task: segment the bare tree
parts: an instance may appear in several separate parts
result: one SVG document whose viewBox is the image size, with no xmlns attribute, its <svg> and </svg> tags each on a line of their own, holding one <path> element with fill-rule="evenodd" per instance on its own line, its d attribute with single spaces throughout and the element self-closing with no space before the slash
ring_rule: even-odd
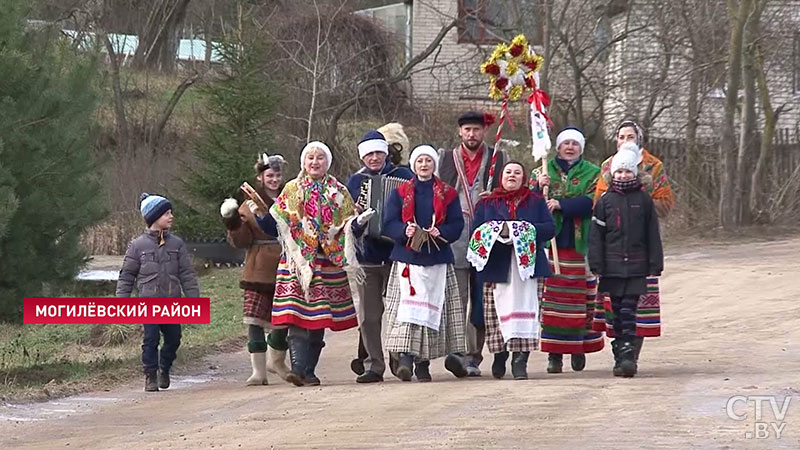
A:
<svg viewBox="0 0 800 450">
<path fill-rule="evenodd" d="M 132 65 L 137 68 L 145 68 L 168 72 L 174 71 L 178 46 L 178 31 L 185 17 L 190 0 L 155 0 L 155 4 L 150 7 L 147 18 L 139 32 L 139 41 Z"/>
</svg>

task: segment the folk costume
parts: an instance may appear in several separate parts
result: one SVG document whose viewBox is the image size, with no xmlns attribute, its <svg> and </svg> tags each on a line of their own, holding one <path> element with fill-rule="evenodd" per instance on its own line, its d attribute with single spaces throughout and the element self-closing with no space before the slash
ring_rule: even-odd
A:
<svg viewBox="0 0 800 450">
<path fill-rule="evenodd" d="M 467 261 L 466 256 L 475 209 L 480 193 L 486 190 L 492 161 L 493 148 L 482 142 L 472 158 L 463 143 L 453 150 L 440 150 L 437 175 L 442 181 L 455 188 L 458 193 L 465 224 L 464 230 L 458 240 L 452 243 L 455 262 L 455 267 L 464 314 L 467 319 L 467 339 L 468 352 L 465 360 L 467 373 L 472 376 L 480 376 L 479 366 L 483 359 L 482 352 L 485 341 L 485 328 L 483 323 L 482 300 L 482 288 L 476 279 L 475 272 Z M 473 111 L 469 111 L 461 116 L 458 121 L 459 127 L 470 124 L 477 124 L 488 128 L 494 121 L 493 116 Z M 500 184 L 500 173 L 508 158 L 505 152 L 498 151 L 493 170 L 494 176 L 491 189 L 497 188 Z"/>
<path fill-rule="evenodd" d="M 547 174 L 550 179 L 549 197 L 559 201 L 560 209 L 553 210 L 560 275 L 554 275 L 545 280 L 543 293 L 541 351 L 548 353 L 548 373 L 558 373 L 562 371 L 562 354 L 570 354 L 572 370 L 581 371 L 585 366 L 585 354 L 602 350 L 604 345 L 603 334 L 592 329 L 597 300 L 597 279 L 588 269 L 586 259 L 594 193 L 600 171 L 598 166 L 581 157 L 573 162 L 556 157 L 548 161 Z M 585 139 L 580 130 L 568 126 L 556 138 L 556 148 L 569 139 L 577 142 L 583 154 Z M 532 189 L 539 191 L 538 178 L 542 171 L 540 166 L 532 171 L 529 184 Z M 554 264 L 550 247 L 551 267 Z"/>
<path fill-rule="evenodd" d="M 281 253 L 281 247 L 276 234 L 268 235 L 259 226 L 255 216 L 246 204 L 238 205 L 235 199 L 230 198 L 225 200 L 220 209 L 222 219 L 227 231 L 226 235 L 228 243 L 234 247 L 246 250 L 245 263 L 240 282 L 240 287 L 244 292 L 243 323 L 248 326 L 248 351 L 250 355 L 253 372 L 247 381 L 247 385 L 256 385 L 267 384 L 266 370 L 277 374 L 284 380 L 289 370 L 284 363 L 288 347 L 286 340 L 287 332 L 286 328 L 272 328 L 272 309 L 277 267 Z M 282 171 L 285 161 L 280 155 L 269 156 L 264 152 L 254 166 L 257 177 L 267 170 Z M 267 205 L 271 206 L 275 200 L 259 182 L 255 189 Z M 269 337 L 265 339 L 265 329 L 269 330 Z"/>
<path fill-rule="evenodd" d="M 465 351 L 464 318 L 453 263 L 453 253 L 450 244 L 458 239 L 464 226 L 461 208 L 456 191 L 435 176 L 425 181 L 417 177 L 401 185 L 388 198 L 383 218 L 384 229 L 395 242 L 390 257 L 393 262 L 385 299 L 386 349 L 397 357 L 397 376 L 404 381 L 410 381 L 412 364 L 416 362 L 415 373 L 418 381 L 430 381 L 429 360 Z M 441 237 L 416 250 L 410 247 L 406 229 L 410 222 L 423 229 L 438 228 Z M 420 155 L 428 155 L 436 162 L 438 155 L 432 147 L 425 145 L 416 148 L 410 158 L 411 168 Z M 453 373 L 464 371 L 460 359 L 449 359 L 444 366 Z"/>
<path fill-rule="evenodd" d="M 599 199 L 594 211 L 590 236 L 589 263 L 592 271 L 601 277 L 599 289 L 610 297 L 613 315 L 613 328 L 616 339 L 611 343 L 615 358 L 614 375 L 632 377 L 638 372 L 634 345 L 637 331 L 637 307 L 641 297 L 647 292 L 647 276 L 659 276 L 663 269 L 663 254 L 656 208 L 650 196 L 641 189 L 641 183 L 636 177 L 629 181 L 612 181 L 611 189 Z M 624 169 L 637 173 L 638 154 L 622 147 L 612 160 L 612 173 Z"/>
<path fill-rule="evenodd" d="M 543 197 L 524 185 L 515 191 L 507 191 L 501 187 L 494 190 L 477 204 L 474 221 L 474 227 L 466 257 L 477 270 L 477 280 L 483 287 L 483 307 L 486 330 L 486 340 L 489 351 L 495 355 L 491 373 L 496 378 L 503 378 L 508 357 L 512 351 L 512 373 L 515 379 L 527 379 L 527 363 L 530 352 L 538 348 L 540 323 L 538 279 L 551 275 L 543 245 L 554 236 L 555 225 Z"/>
<path fill-rule="evenodd" d="M 652 199 L 659 217 L 663 220 L 675 206 L 675 197 L 668 177 L 663 167 L 663 162 L 643 148 L 644 135 L 638 124 L 632 121 L 624 121 L 617 128 L 617 135 L 622 128 L 633 127 L 637 135 L 635 152 L 639 154 L 638 163 L 638 175 L 643 191 L 650 195 Z M 637 307 L 636 328 L 636 334 L 637 338 L 634 342 L 636 350 L 637 360 L 642 346 L 644 337 L 657 337 L 661 335 L 660 292 L 658 278 L 651 277 L 647 279 L 647 293 L 641 296 Z M 610 337 L 614 337 L 612 312 L 609 296 L 600 295 L 604 302 L 597 301 L 598 308 L 593 325 L 594 331 L 605 332 Z M 611 166 L 612 157 L 608 157 L 601 166 L 601 175 L 598 181 L 594 199 L 596 205 L 601 196 L 610 189 L 612 177 Z"/>
<path fill-rule="evenodd" d="M 393 242 L 383 238 L 363 237 L 363 244 L 357 253 L 358 260 L 365 273 L 364 283 L 359 285 L 359 296 L 358 311 L 360 338 L 368 355 L 364 360 L 365 368 L 356 380 L 360 383 L 377 382 L 382 381 L 385 368 L 385 361 L 382 343 L 382 319 L 384 311 L 383 297 L 388 282 L 391 266 L 390 254 L 393 248 Z M 379 175 L 407 179 L 411 179 L 414 175 L 408 168 L 395 166 L 387 159 L 382 169 L 376 173 L 365 166 L 351 176 L 346 184 L 352 198 L 357 199 L 363 182 L 367 177 Z M 372 130 L 365 134 L 358 146 L 359 155 L 361 159 L 374 152 L 378 152 L 389 155 L 389 144 L 380 132 Z M 356 235 L 361 236 L 365 229 L 356 225 Z M 380 220 L 379 216 L 370 220 Z"/>
<path fill-rule="evenodd" d="M 268 233 L 273 225 L 284 250 L 278 265 L 271 323 L 289 327 L 288 341 L 291 354 L 291 371 L 286 379 L 297 385 L 320 383 L 314 372 L 324 345 L 323 341 L 325 328 L 335 331 L 346 330 L 358 326 L 350 282 L 356 283 L 361 273 L 355 253 L 355 238 L 352 228 L 353 221 L 356 217 L 353 202 L 345 186 L 327 173 L 320 179 L 313 179 L 302 169 L 296 179 L 289 181 L 270 209 L 269 215 L 259 219 L 259 225 Z M 310 142 L 303 150 L 300 161 L 304 161 L 307 153 L 315 149 L 322 150 L 326 156 L 327 172 L 332 160 L 330 150 L 322 142 Z"/>
</svg>

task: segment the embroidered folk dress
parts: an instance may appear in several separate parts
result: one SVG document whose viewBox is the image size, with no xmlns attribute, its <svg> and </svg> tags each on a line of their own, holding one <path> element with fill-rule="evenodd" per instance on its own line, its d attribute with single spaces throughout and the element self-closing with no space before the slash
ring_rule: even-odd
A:
<svg viewBox="0 0 800 450">
<path fill-rule="evenodd" d="M 284 250 L 278 265 L 272 315 L 272 325 L 291 325 L 310 330 L 327 329 L 339 331 L 357 327 L 357 321 L 351 286 L 355 287 L 361 272 L 356 256 L 352 223 L 355 218 L 355 211 L 352 199 L 346 188 L 331 175 L 326 175 L 320 180 L 315 180 L 305 174 L 296 179 L 289 181 L 270 209 L 270 214 L 276 225 L 279 239 Z M 264 219 L 258 222 L 263 225 Z"/>
</svg>

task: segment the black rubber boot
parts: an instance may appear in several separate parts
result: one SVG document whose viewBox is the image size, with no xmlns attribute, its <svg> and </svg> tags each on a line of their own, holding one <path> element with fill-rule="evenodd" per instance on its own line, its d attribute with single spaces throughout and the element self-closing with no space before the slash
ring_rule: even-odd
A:
<svg viewBox="0 0 800 450">
<path fill-rule="evenodd" d="M 158 387 L 161 389 L 166 389 L 170 387 L 170 381 L 169 370 L 161 370 L 158 375 Z"/>
<path fill-rule="evenodd" d="M 615 339 L 611 341 L 612 351 L 614 358 L 614 363 L 613 372 L 614 376 L 622 376 L 622 372 L 620 368 L 619 349 L 620 343 L 621 345 L 621 340 Z"/>
<path fill-rule="evenodd" d="M 548 360 L 547 373 L 562 373 L 563 369 L 563 355 L 559 353 L 548 353 Z"/>
<path fill-rule="evenodd" d="M 430 361 L 421 361 L 416 363 L 415 364 L 415 375 L 418 382 L 428 382 L 433 381 L 430 372 Z"/>
<path fill-rule="evenodd" d="M 465 367 L 465 365 L 462 357 L 456 354 L 449 354 L 445 359 L 444 365 L 446 370 L 450 371 L 452 374 L 458 378 L 462 378 L 466 377 L 468 373 Z"/>
<path fill-rule="evenodd" d="M 492 376 L 497 379 L 502 379 L 506 372 L 506 365 L 509 355 L 509 351 L 505 351 L 494 354 L 494 360 L 492 366 L 491 365 Z"/>
<path fill-rule="evenodd" d="M 644 337 L 637 336 L 633 338 L 632 343 L 634 347 L 634 353 L 636 362 L 638 363 L 639 358 L 641 351 L 644 339 Z"/>
<path fill-rule="evenodd" d="M 627 378 L 634 377 L 637 372 L 637 364 L 635 358 L 635 351 L 633 342 L 629 341 L 623 341 L 619 346 L 618 354 L 619 354 L 621 376 Z"/>
<path fill-rule="evenodd" d="M 585 367 L 586 363 L 586 359 L 585 354 L 581 353 L 571 354 L 570 357 L 571 367 L 573 371 L 582 371 Z"/>
<path fill-rule="evenodd" d="M 407 353 L 400 353 L 397 372 L 397 376 L 400 380 L 405 381 L 411 381 L 413 373 L 413 356 Z"/>
<path fill-rule="evenodd" d="M 529 352 L 513 352 L 511 366 L 512 374 L 515 380 L 524 380 L 528 379 L 527 369 L 527 365 L 529 356 Z"/>
<path fill-rule="evenodd" d="M 324 341 L 309 341 L 309 350 L 305 375 L 304 376 L 304 384 L 308 386 L 317 386 L 321 384 L 320 379 L 315 374 L 315 370 L 320 358 L 321 352 L 325 345 Z"/>
<path fill-rule="evenodd" d="M 158 385 L 157 374 L 157 370 L 153 370 L 145 372 L 146 378 L 144 391 L 148 392 L 155 392 L 159 391 Z"/>
<path fill-rule="evenodd" d="M 290 353 L 291 369 L 286 378 L 286 381 L 298 386 L 304 386 L 304 378 L 306 373 L 309 348 L 307 339 L 297 336 L 290 336 L 287 338 L 289 345 Z"/>
</svg>

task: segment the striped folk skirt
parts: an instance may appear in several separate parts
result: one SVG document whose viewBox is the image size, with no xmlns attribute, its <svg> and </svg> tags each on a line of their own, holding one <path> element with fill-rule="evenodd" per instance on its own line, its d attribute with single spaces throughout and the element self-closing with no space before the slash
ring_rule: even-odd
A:
<svg viewBox="0 0 800 450">
<path fill-rule="evenodd" d="M 445 298 L 440 324 L 438 331 L 420 325 L 396 321 L 401 298 L 400 283 L 405 280 L 400 276 L 405 263 L 394 262 L 392 266 L 384 301 L 385 308 L 383 328 L 386 332 L 385 348 L 392 353 L 408 353 L 414 355 L 416 360 L 420 361 L 431 360 L 453 353 L 466 353 L 465 319 L 459 294 L 455 271 L 451 264 L 447 268 Z"/>
<path fill-rule="evenodd" d="M 346 272 L 333 264 L 326 258 L 320 255 L 316 257 L 313 275 L 308 292 L 304 292 L 297 276 L 289 270 L 285 254 L 280 260 L 277 271 L 275 293 L 272 310 L 272 322 L 273 326 L 284 325 L 292 325 L 306 329 L 328 329 L 339 331 L 357 327 L 357 316 Z"/>
<path fill-rule="evenodd" d="M 597 278 L 587 271 L 584 256 L 573 249 L 558 248 L 560 275 L 555 275 L 555 269 L 551 259 L 553 275 L 545 280 L 542 305 L 541 351 L 551 353 L 574 354 L 598 352 L 604 348 L 604 340 L 601 332 L 593 329 L 594 318 L 597 307 Z"/>
<path fill-rule="evenodd" d="M 500 353 L 504 351 L 515 352 L 529 352 L 539 350 L 538 339 L 511 338 L 507 344 L 505 341 L 500 328 L 500 322 L 496 310 L 494 295 L 494 289 L 491 283 L 484 283 L 483 292 L 483 302 L 486 343 L 490 353 Z"/>
<path fill-rule="evenodd" d="M 636 315 L 636 335 L 640 337 L 657 337 L 661 335 L 660 298 L 660 291 L 658 278 L 651 278 L 647 277 L 647 293 L 639 298 Z M 604 300 L 597 302 L 593 328 L 597 332 L 605 332 L 608 337 L 612 338 L 615 336 L 613 328 L 613 322 L 614 316 L 610 296 L 601 293 L 597 296 Z"/>
</svg>

